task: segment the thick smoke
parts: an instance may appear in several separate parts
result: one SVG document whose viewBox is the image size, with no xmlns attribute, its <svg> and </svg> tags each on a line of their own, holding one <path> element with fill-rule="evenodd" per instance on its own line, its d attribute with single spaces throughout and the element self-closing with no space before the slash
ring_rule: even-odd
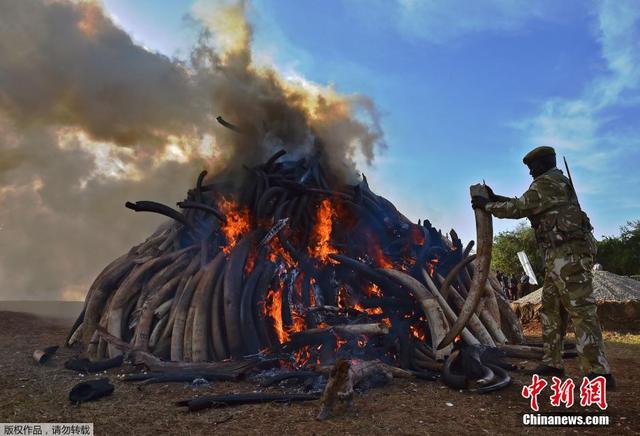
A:
<svg viewBox="0 0 640 436">
<path fill-rule="evenodd" d="M 370 163 L 383 143 L 375 106 L 366 96 L 343 96 L 328 88 L 312 84 L 285 82 L 273 68 L 254 66 L 251 50 L 251 29 L 245 18 L 245 2 L 194 5 L 193 20 L 203 28 L 203 34 L 188 60 L 178 61 L 140 47 L 95 3 L 59 1 L 24 0 L 0 2 L 0 284 L 0 299 L 82 298 L 91 280 L 106 263 L 145 238 L 162 219 L 158 217 L 133 213 L 122 206 L 126 200 L 152 199 L 170 204 L 182 199 L 201 168 L 212 172 L 260 161 L 280 147 L 295 155 L 318 154 L 338 180 L 356 176 L 355 158 L 361 156 Z M 218 114 L 240 127 L 242 134 L 222 127 L 214 120 Z"/>
</svg>

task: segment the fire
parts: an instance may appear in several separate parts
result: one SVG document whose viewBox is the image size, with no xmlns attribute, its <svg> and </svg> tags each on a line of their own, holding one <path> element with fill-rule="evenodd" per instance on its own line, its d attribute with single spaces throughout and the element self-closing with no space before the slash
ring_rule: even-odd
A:
<svg viewBox="0 0 640 436">
<path fill-rule="evenodd" d="M 368 341 L 368 337 L 365 335 L 360 335 L 357 340 L 357 346 L 360 348 L 364 348 L 366 345 Z"/>
<path fill-rule="evenodd" d="M 301 367 L 305 365 L 311 358 L 311 353 L 310 346 L 306 345 L 294 352 L 294 359 L 297 365 Z"/>
<path fill-rule="evenodd" d="M 425 241 L 424 235 L 422 231 L 420 226 L 416 225 L 412 225 L 411 228 L 411 234 L 412 240 L 415 245 L 423 245 Z"/>
<path fill-rule="evenodd" d="M 436 268 L 439 261 L 437 258 L 433 258 L 428 264 L 427 262 L 427 270 L 430 277 L 434 278 L 436 273 Z"/>
<path fill-rule="evenodd" d="M 317 258 L 324 263 L 330 262 L 335 263 L 328 255 L 338 253 L 337 249 L 331 246 L 330 242 L 333 225 L 333 218 L 336 217 L 336 213 L 330 200 L 326 198 L 321 201 L 316 213 L 316 224 L 314 228 L 309 249 L 309 254 L 313 257 Z"/>
<path fill-rule="evenodd" d="M 271 250 L 270 251 L 268 256 L 270 261 L 276 263 L 279 258 L 283 259 L 288 267 L 294 267 L 298 264 L 291 256 L 289 252 L 281 245 L 279 238 L 276 237 L 271 240 L 269 244 Z"/>
<path fill-rule="evenodd" d="M 375 262 L 382 268 L 393 268 L 393 264 L 385 255 L 382 249 L 378 243 L 373 243 L 371 249 L 372 247 L 372 256 Z"/>
<path fill-rule="evenodd" d="M 375 296 L 378 297 L 382 297 L 382 292 L 377 284 L 371 283 L 367 290 L 366 289 L 367 296 L 371 297 Z"/>
<path fill-rule="evenodd" d="M 276 290 L 269 290 L 265 298 L 264 310 L 264 314 L 273 320 L 274 329 L 278 337 L 278 340 L 281 344 L 287 342 L 289 338 L 289 334 L 284 328 L 282 316 L 282 292 L 283 294 L 282 285 Z"/>
<path fill-rule="evenodd" d="M 254 248 L 249 252 L 249 254 L 246 261 L 244 269 L 245 275 L 247 275 L 251 273 L 255 267 L 256 259 L 257 255 L 257 251 L 254 246 Z"/>
<path fill-rule="evenodd" d="M 239 207 L 234 201 L 221 198 L 218 202 L 218 206 L 220 210 L 226 217 L 226 222 L 222 224 L 221 229 L 226 239 L 227 243 L 223 250 L 227 255 L 236 244 L 241 236 L 249 231 L 250 227 L 249 213 L 249 209 Z"/>
<path fill-rule="evenodd" d="M 386 317 L 381 320 L 381 321 L 385 326 L 390 327 L 392 326 L 390 318 Z"/>
<path fill-rule="evenodd" d="M 299 301 L 302 299 L 302 287 L 304 279 L 304 275 L 302 274 L 298 274 L 295 279 L 294 282 L 294 287 L 295 293 Z"/>
<path fill-rule="evenodd" d="M 289 328 L 287 330 L 288 333 L 293 333 L 302 331 L 306 329 L 306 323 L 304 317 L 296 311 L 292 311 L 292 315 L 293 325 Z"/>
<path fill-rule="evenodd" d="M 316 302 L 314 288 L 315 282 L 316 284 L 315 278 L 311 277 L 309 280 L 310 285 L 309 290 L 310 303 L 311 307 L 315 307 L 316 306 Z"/>
<path fill-rule="evenodd" d="M 347 292 L 346 287 L 342 286 L 338 289 L 337 300 L 337 307 L 340 308 L 347 308 L 348 304 L 347 303 Z"/>
<path fill-rule="evenodd" d="M 424 331 L 420 328 L 416 326 L 412 325 L 411 325 L 409 329 L 412 336 L 421 341 L 423 341 L 426 339 L 426 335 Z"/>
<path fill-rule="evenodd" d="M 364 307 L 359 304 L 354 305 L 354 309 L 364 312 L 371 315 L 379 314 L 383 314 L 383 309 L 380 307 L 368 308 Z"/>
</svg>

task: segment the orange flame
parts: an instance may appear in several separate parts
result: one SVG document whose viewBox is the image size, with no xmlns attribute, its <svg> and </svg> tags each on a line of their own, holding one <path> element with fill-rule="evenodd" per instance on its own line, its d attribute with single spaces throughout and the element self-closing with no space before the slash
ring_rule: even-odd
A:
<svg viewBox="0 0 640 436">
<path fill-rule="evenodd" d="M 411 234 L 412 240 L 415 245 L 423 245 L 425 241 L 424 235 L 419 225 L 412 225 L 411 228 Z"/>
<path fill-rule="evenodd" d="M 437 258 L 432 259 L 427 265 L 427 270 L 430 277 L 434 278 L 435 276 L 436 271 L 436 267 L 439 261 Z"/>
<path fill-rule="evenodd" d="M 357 342 L 357 346 L 360 348 L 364 348 L 366 345 L 368 341 L 368 337 L 366 335 L 362 335 L 358 337 Z"/>
<path fill-rule="evenodd" d="M 299 366 L 303 366 L 311 359 L 311 355 L 310 346 L 306 345 L 294 352 L 294 358 L 296 362 Z"/>
<path fill-rule="evenodd" d="M 379 244 L 374 242 L 372 245 L 372 256 L 374 261 L 382 268 L 393 268 L 393 264 L 385 255 L 382 249 Z"/>
<path fill-rule="evenodd" d="M 354 305 L 354 309 L 373 315 L 378 314 L 382 314 L 384 310 L 380 307 L 368 308 L 364 307 L 359 304 Z"/>
<path fill-rule="evenodd" d="M 412 325 L 410 327 L 410 333 L 417 339 L 421 341 L 423 341 L 426 339 L 426 335 L 424 331 L 420 328 L 416 326 Z"/>
<path fill-rule="evenodd" d="M 281 344 L 287 342 L 289 338 L 288 332 L 284 329 L 282 315 L 282 296 L 283 292 L 282 287 L 282 282 L 277 290 L 269 290 L 265 298 L 264 310 L 264 314 L 272 319 L 278 340 Z"/>
<path fill-rule="evenodd" d="M 292 315 L 293 325 L 289 328 L 287 330 L 288 333 L 293 333 L 302 331 L 306 329 L 306 323 L 304 317 L 300 314 L 295 311 L 292 311 Z"/>
<path fill-rule="evenodd" d="M 249 253 L 249 254 L 246 261 L 244 269 L 245 275 L 247 275 L 251 273 L 255 267 L 257 254 L 257 249 L 256 251 L 255 246 Z"/>
<path fill-rule="evenodd" d="M 340 308 L 347 308 L 347 292 L 345 287 L 341 286 L 338 290 L 337 301 L 337 307 Z"/>
<path fill-rule="evenodd" d="M 314 289 L 313 285 L 316 283 L 315 278 L 311 277 L 309 282 L 310 284 L 309 289 L 310 305 L 311 307 L 315 307 L 316 306 L 316 302 Z"/>
<path fill-rule="evenodd" d="M 279 238 L 275 237 L 270 241 L 269 245 L 271 250 L 268 255 L 271 262 L 277 262 L 278 258 L 282 258 L 288 267 L 293 267 L 297 265 L 296 261 L 292 258 L 290 254 L 281 244 Z"/>
<path fill-rule="evenodd" d="M 220 210 L 226 217 L 226 222 L 222 224 L 221 229 L 226 239 L 227 244 L 223 249 L 224 253 L 228 254 L 237 243 L 240 237 L 244 234 L 248 232 L 250 228 L 249 213 L 249 209 L 239 207 L 234 201 L 221 198 L 218 202 L 218 206 Z"/>
<path fill-rule="evenodd" d="M 317 258 L 324 263 L 330 262 L 335 263 L 328 255 L 338 253 L 337 249 L 331 246 L 330 242 L 333 225 L 333 218 L 336 217 L 336 213 L 330 200 L 326 198 L 321 201 L 316 213 L 316 222 L 311 239 L 311 243 L 308 251 L 311 256 Z"/>
<path fill-rule="evenodd" d="M 369 287 L 367 288 L 366 292 L 367 296 L 371 297 L 375 296 L 378 297 L 382 297 L 382 292 L 377 284 L 371 283 Z"/>
</svg>

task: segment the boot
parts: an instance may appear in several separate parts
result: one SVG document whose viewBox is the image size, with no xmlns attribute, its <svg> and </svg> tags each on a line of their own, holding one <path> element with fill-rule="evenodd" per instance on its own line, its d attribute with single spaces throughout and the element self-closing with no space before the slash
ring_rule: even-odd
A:
<svg viewBox="0 0 640 436">
<path fill-rule="evenodd" d="M 565 372 L 564 368 L 558 368 L 544 364 L 541 364 L 532 370 L 528 371 L 529 374 L 536 374 L 540 376 L 545 376 L 549 375 L 554 376 L 564 376 Z"/>
<path fill-rule="evenodd" d="M 585 376 L 590 380 L 592 380 L 599 376 L 601 376 L 605 378 L 606 382 L 606 386 L 607 390 L 611 391 L 615 391 L 616 389 L 616 384 L 614 376 L 610 373 L 606 374 L 598 374 L 591 372 L 590 372 Z"/>
</svg>

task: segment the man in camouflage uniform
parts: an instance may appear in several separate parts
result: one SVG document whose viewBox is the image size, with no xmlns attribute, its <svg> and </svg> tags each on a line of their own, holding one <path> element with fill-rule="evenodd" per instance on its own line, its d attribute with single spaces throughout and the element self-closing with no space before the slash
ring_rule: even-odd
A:
<svg viewBox="0 0 640 436">
<path fill-rule="evenodd" d="M 541 375 L 563 375 L 562 352 L 568 314 L 571 318 L 576 333 L 577 347 L 581 368 L 589 377 L 604 375 L 613 389 L 614 383 L 605 353 L 592 287 L 592 266 L 596 251 L 596 244 L 589 218 L 581 209 L 571 182 L 556 166 L 555 150 L 551 147 L 538 147 L 526 155 L 523 161 L 529 168 L 534 180 L 527 191 L 520 198 L 511 198 L 495 195 L 489 188 L 490 198 L 472 197 L 472 206 L 485 210 L 498 218 L 510 218 L 517 219 L 526 217 L 530 220 L 545 261 L 545 275 L 540 318 L 543 330 L 544 352 L 543 363 L 533 371 Z"/>
</svg>

